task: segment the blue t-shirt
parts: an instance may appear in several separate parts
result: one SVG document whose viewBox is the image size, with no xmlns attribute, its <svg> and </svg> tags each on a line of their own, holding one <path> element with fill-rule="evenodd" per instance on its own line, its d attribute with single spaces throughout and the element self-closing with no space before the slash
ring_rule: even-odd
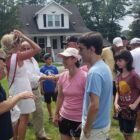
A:
<svg viewBox="0 0 140 140">
<path fill-rule="evenodd" d="M 10 111 L 9 111 L 7 112 L 6 112 L 2 114 L 0 114 L 0 140 L 9 140 L 11 137 L 12 139 L 13 133 L 11 120 Z M 6 94 L 1 85 L 0 86 L 0 102 L 4 102 L 2 101 L 6 100 Z"/>
<path fill-rule="evenodd" d="M 110 115 L 112 103 L 112 76 L 111 72 L 109 68 L 104 62 L 105 61 L 99 60 L 101 61 L 97 61 L 90 69 L 88 73 L 86 87 L 84 98 L 83 110 L 82 119 L 82 125 L 85 126 L 90 100 L 90 94 L 94 94 L 98 96 L 99 98 L 99 110 L 98 110 L 96 118 L 92 126 L 93 129 L 97 129 L 104 128 L 108 126 L 110 122 Z"/>
<path fill-rule="evenodd" d="M 43 83 L 43 88 L 45 93 L 54 92 L 54 91 L 56 87 L 56 83 L 51 80 L 45 80 Z M 47 75 L 54 74 L 58 74 L 58 69 L 53 65 L 49 66 L 45 65 L 41 67 L 40 72 L 41 72 Z"/>
</svg>

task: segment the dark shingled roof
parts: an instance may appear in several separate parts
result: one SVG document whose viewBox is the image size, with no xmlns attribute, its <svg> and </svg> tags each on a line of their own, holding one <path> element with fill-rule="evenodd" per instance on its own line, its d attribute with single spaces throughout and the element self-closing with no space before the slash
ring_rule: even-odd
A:
<svg viewBox="0 0 140 140">
<path fill-rule="evenodd" d="M 38 29 L 38 27 L 35 18 L 35 13 L 42 9 L 45 6 L 37 5 L 26 5 L 22 7 L 19 7 L 19 19 L 21 24 L 22 30 L 25 34 L 30 35 L 37 35 L 55 34 L 53 35 L 60 34 L 71 34 L 78 33 L 82 34 L 88 32 L 92 31 L 91 30 L 87 28 L 84 22 L 78 9 L 76 5 L 72 4 L 67 4 L 69 5 L 64 5 L 63 7 L 70 11 L 72 14 L 70 16 L 70 28 L 68 29 Z M 104 46 L 109 46 L 111 45 L 108 41 L 104 39 Z"/>
<path fill-rule="evenodd" d="M 70 15 L 70 28 L 68 29 L 38 29 L 35 19 L 35 13 L 39 11 L 39 10 L 43 8 L 43 6 L 37 5 L 27 5 L 23 7 L 19 7 L 19 19 L 22 25 L 22 30 L 27 34 L 44 34 L 48 33 L 46 34 L 52 33 L 50 34 L 55 33 L 83 33 L 91 31 L 86 27 L 86 26 L 78 10 L 77 6 L 73 4 L 69 4 L 69 5 L 62 6 L 74 14 Z"/>
</svg>

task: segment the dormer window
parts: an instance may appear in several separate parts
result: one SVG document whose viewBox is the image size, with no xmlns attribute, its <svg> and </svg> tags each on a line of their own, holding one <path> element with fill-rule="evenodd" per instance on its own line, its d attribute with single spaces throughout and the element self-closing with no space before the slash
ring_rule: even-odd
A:
<svg viewBox="0 0 140 140">
<path fill-rule="evenodd" d="M 60 27 L 60 15 L 55 15 L 54 17 L 55 21 L 55 25 L 56 27 Z"/>
<path fill-rule="evenodd" d="M 53 15 L 47 15 L 47 23 L 48 27 L 53 27 Z"/>
<path fill-rule="evenodd" d="M 61 27 L 61 15 L 57 15 L 53 14 L 54 15 L 48 15 L 44 14 L 43 17 L 44 28 L 45 27 L 52 28 L 53 27 L 54 28 Z"/>
</svg>

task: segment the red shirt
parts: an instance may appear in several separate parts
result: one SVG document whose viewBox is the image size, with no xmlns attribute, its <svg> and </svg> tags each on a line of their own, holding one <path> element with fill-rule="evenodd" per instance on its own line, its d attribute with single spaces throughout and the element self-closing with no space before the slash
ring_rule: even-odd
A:
<svg viewBox="0 0 140 140">
<path fill-rule="evenodd" d="M 131 104 L 134 103 L 140 94 L 140 78 L 138 74 L 133 70 L 132 70 L 128 76 L 124 77 L 122 77 L 122 74 L 119 74 L 116 79 L 117 88 L 119 96 L 118 104 L 121 105 L 119 106 L 124 108 L 127 107 Z"/>
</svg>

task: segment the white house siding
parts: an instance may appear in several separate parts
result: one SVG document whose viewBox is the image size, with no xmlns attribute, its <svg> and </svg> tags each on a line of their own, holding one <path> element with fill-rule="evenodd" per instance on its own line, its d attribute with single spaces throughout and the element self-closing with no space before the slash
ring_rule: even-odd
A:
<svg viewBox="0 0 140 140">
<path fill-rule="evenodd" d="M 41 29 L 51 29 L 53 28 L 44 27 L 43 20 L 43 14 L 52 15 L 54 14 L 55 16 L 55 14 L 58 15 L 64 14 L 64 27 L 58 27 L 56 28 L 68 29 L 69 27 L 69 13 L 65 11 L 57 5 L 53 4 L 55 5 L 52 4 L 50 5 L 45 9 L 43 10 L 45 11 L 43 11 L 38 15 L 37 20 L 38 28 Z M 56 13 L 51 13 L 54 12 Z"/>
</svg>

